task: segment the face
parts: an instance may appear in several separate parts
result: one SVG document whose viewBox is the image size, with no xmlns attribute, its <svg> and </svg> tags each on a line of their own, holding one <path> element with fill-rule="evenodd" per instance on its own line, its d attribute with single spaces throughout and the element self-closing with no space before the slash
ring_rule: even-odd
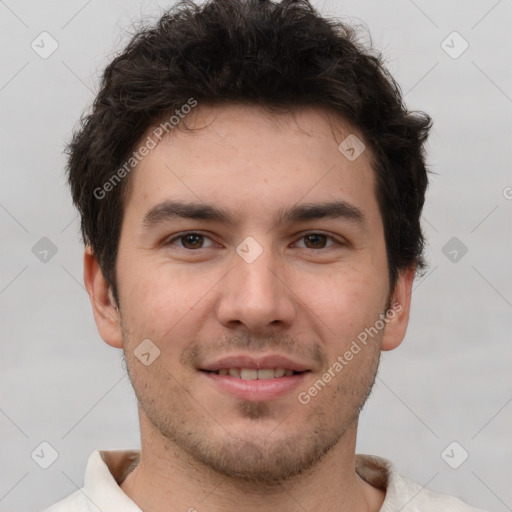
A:
<svg viewBox="0 0 512 512">
<path fill-rule="evenodd" d="M 370 391 L 378 365 L 380 350 L 396 347 L 405 333 L 404 313 L 382 320 L 393 299 L 390 292 L 383 225 L 375 195 L 375 182 L 368 149 L 352 162 L 337 147 L 350 133 L 363 137 L 354 129 L 320 109 L 305 108 L 292 114 L 271 115 L 256 107 L 235 106 L 211 108 L 199 105 L 186 125 L 200 130 L 192 132 L 175 130 L 144 158 L 131 177 L 116 266 L 119 301 L 120 329 L 95 316 L 105 341 L 124 348 L 129 374 L 139 402 L 141 420 L 151 432 L 196 461 L 226 475 L 256 481 L 283 480 L 314 466 L 357 422 L 358 414 Z M 400 276 L 397 290 L 410 290 L 410 281 Z M 365 329 L 374 328 L 363 344 Z"/>
</svg>

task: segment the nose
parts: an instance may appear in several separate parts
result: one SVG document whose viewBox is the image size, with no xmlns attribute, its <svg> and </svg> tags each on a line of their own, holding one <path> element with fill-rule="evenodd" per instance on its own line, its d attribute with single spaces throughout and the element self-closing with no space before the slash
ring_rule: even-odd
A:
<svg viewBox="0 0 512 512">
<path fill-rule="evenodd" d="M 225 327 L 232 328 L 243 326 L 251 332 L 264 332 L 274 329 L 285 329 L 292 325 L 296 314 L 295 295 L 292 289 L 293 285 L 287 278 L 284 265 L 280 264 L 270 251 L 265 251 L 254 261 L 250 263 L 236 255 L 235 266 L 230 270 L 221 283 L 221 293 L 217 310 L 218 321 Z"/>
</svg>

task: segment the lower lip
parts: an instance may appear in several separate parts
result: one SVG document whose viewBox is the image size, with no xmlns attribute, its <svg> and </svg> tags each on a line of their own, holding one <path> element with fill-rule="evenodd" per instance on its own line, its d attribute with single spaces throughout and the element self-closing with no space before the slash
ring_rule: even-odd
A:
<svg viewBox="0 0 512 512">
<path fill-rule="evenodd" d="M 286 394 L 297 388 L 303 381 L 308 371 L 290 376 L 285 376 L 277 378 L 261 380 L 257 379 L 253 380 L 247 380 L 227 375 L 219 375 L 214 373 L 200 372 L 223 392 L 245 401 L 267 401 L 281 398 Z"/>
</svg>

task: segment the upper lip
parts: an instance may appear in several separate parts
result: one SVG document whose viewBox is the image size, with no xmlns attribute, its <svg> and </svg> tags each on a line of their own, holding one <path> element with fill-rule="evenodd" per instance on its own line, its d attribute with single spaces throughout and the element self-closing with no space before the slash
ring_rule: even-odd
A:
<svg viewBox="0 0 512 512">
<path fill-rule="evenodd" d="M 237 355 L 229 355 L 205 364 L 200 365 L 199 370 L 217 371 L 221 369 L 234 368 L 261 369 L 277 368 L 288 369 L 300 372 L 309 370 L 309 367 L 305 364 L 282 355 L 276 354 L 270 354 L 259 356 L 243 354 Z"/>
</svg>

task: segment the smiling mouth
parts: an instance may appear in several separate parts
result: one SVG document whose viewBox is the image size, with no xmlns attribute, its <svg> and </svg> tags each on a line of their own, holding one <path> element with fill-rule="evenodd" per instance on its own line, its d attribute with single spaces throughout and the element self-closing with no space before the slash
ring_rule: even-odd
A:
<svg viewBox="0 0 512 512">
<path fill-rule="evenodd" d="M 235 378 L 246 380 L 267 380 L 285 377 L 289 377 L 305 373 L 310 370 L 302 371 L 296 371 L 291 369 L 277 368 L 256 369 L 252 368 L 224 368 L 217 370 L 200 370 L 206 373 L 217 375 L 228 376 Z"/>
</svg>

